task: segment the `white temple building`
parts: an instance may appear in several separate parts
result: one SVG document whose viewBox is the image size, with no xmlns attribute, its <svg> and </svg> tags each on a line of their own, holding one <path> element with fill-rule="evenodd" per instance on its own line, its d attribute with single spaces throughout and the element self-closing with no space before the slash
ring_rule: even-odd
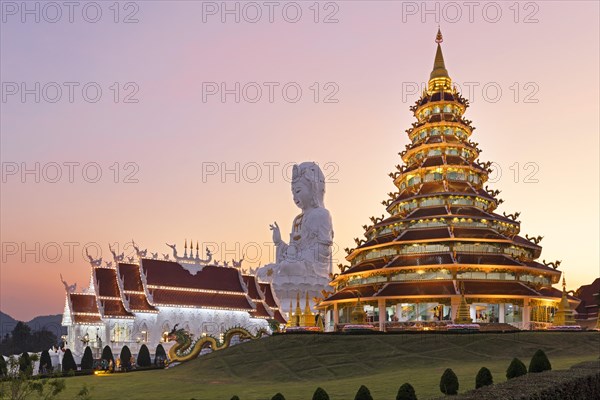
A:
<svg viewBox="0 0 600 400">
<path fill-rule="evenodd" d="M 146 344 L 152 353 L 157 344 L 162 343 L 166 350 L 170 347 L 166 340 L 167 335 L 176 325 L 187 330 L 196 337 L 203 335 L 213 335 L 217 337 L 231 327 L 240 326 L 254 332 L 261 328 L 269 329 L 268 319 L 273 319 L 282 324 L 287 323 L 279 309 L 279 304 L 270 283 L 259 282 L 255 276 L 243 274 L 240 263 L 235 267 L 219 266 L 211 262 L 210 252 L 207 260 L 200 260 L 197 248 L 195 258 L 191 247 L 189 256 L 178 257 L 175 247 L 171 245 L 175 261 L 171 261 L 167 255 L 164 260 L 157 260 L 157 253 L 151 258 L 145 258 L 146 252 L 137 250 L 137 262 L 132 257 L 126 264 L 123 254 L 118 256 L 113 253 L 114 263 L 90 258 L 91 276 L 89 287 L 80 292 L 75 292 L 75 285 L 69 286 L 63 281 L 67 293 L 62 325 L 68 328 L 66 343 L 76 357 L 81 356 L 86 346 L 91 346 L 95 357 L 99 357 L 104 346 L 109 345 L 116 356 L 126 344 L 135 355 L 142 344 Z"/>
</svg>

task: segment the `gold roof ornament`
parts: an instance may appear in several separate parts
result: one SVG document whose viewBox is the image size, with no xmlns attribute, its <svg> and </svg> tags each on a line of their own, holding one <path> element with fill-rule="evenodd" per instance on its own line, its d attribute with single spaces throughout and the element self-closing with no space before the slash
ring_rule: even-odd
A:
<svg viewBox="0 0 600 400">
<path fill-rule="evenodd" d="M 561 300 L 559 304 L 558 309 L 555 314 L 553 322 L 553 326 L 562 326 L 577 325 L 574 317 L 574 313 L 570 306 L 568 299 L 568 294 L 566 288 L 566 280 L 563 274 L 563 291 Z"/>
<path fill-rule="evenodd" d="M 470 316 L 470 311 L 469 306 L 466 301 L 465 296 L 464 282 L 461 281 L 460 285 L 461 299 L 457 312 L 456 318 L 454 322 L 456 324 L 470 324 L 473 322 Z"/>
<path fill-rule="evenodd" d="M 438 32 L 436 36 L 437 49 L 436 52 L 433 69 L 430 75 L 430 79 L 428 85 L 429 92 L 430 91 L 442 90 L 451 88 L 451 80 L 447 71 L 441 47 L 441 42 L 443 42 L 443 37 L 440 29 L 438 27 Z"/>
</svg>

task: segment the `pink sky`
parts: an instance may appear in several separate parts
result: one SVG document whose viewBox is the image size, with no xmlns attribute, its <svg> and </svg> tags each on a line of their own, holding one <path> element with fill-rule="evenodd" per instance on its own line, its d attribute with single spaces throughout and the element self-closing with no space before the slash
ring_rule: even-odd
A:
<svg viewBox="0 0 600 400">
<path fill-rule="evenodd" d="M 22 10 L 3 9 L 0 42 L 2 94 L 0 126 L 3 179 L 0 197 L 2 256 L 0 271 L 0 310 L 20 319 L 62 312 L 65 294 L 58 274 L 81 287 L 88 283 L 89 265 L 80 252 L 85 244 L 98 243 L 106 260 L 109 241 L 122 247 L 132 239 L 151 252 L 167 253 L 166 241 L 182 248 L 185 240 L 216 243 L 216 260 L 239 259 L 245 249 L 247 268 L 271 261 L 269 224 L 277 220 L 285 236 L 296 213 L 283 166 L 292 162 L 318 161 L 329 177 L 325 202 L 333 217 L 338 262 L 371 215 L 380 216 L 385 210 L 380 203 L 394 187 L 388 175 L 401 160 L 397 154 L 409 141 L 404 132 L 414 120 L 409 109 L 419 95 L 407 90 L 427 81 L 434 61 L 436 25 L 441 24 L 447 70 L 472 104 L 466 115 L 477 128 L 471 140 L 480 143 L 482 161 L 494 161 L 502 175 L 487 185 L 502 192 L 499 213 L 521 211 L 522 234 L 544 235 L 542 260 L 560 260 L 570 289 L 591 282 L 599 275 L 599 10 L 597 2 L 536 2 L 480 3 L 469 21 L 469 9 L 458 1 L 461 17 L 445 3 L 427 3 L 430 11 L 438 7 L 439 15 L 424 13 L 420 2 L 320 2 L 317 24 L 312 1 L 295 3 L 303 11 L 299 21 L 291 24 L 296 8 L 288 2 L 277 3 L 271 24 L 265 6 L 261 20 L 251 23 L 256 11 L 239 2 L 240 23 L 231 15 L 203 15 L 214 2 L 137 2 L 137 8 L 121 9 L 116 23 L 109 3 L 102 3 L 102 16 L 97 23 L 87 22 L 78 9 L 71 24 L 66 9 L 60 21 L 51 24 L 52 10 L 41 11 L 39 24 L 30 15 L 22 22 Z M 207 82 L 225 83 L 228 88 L 256 81 L 264 96 L 255 104 L 252 84 L 238 104 L 230 94 L 223 103 L 218 95 L 202 98 Z M 9 93 L 14 83 L 32 88 L 40 81 L 40 100 Z M 97 103 L 85 101 L 80 87 L 94 81 L 103 91 Z M 302 88 L 302 98 L 294 104 L 280 90 L 285 85 Z M 202 175 L 213 166 L 234 169 L 239 162 L 239 175 Z M 33 169 L 40 164 L 40 183 L 33 174 L 20 176 L 22 166 Z M 53 104 L 54 88 L 49 82 L 63 86 L 63 97 Z M 64 82 L 79 82 L 71 103 Z M 70 183 L 66 163 L 80 162 Z M 265 82 L 277 82 L 272 104 Z M 136 103 L 122 102 L 137 87 Z M 51 183 L 56 171 L 54 162 L 61 166 L 62 177 Z M 95 169 L 98 165 L 103 175 L 93 184 Z M 337 103 L 323 102 L 335 90 Z M 137 23 L 122 23 L 126 16 L 139 19 Z M 69 257 L 69 248 L 77 250 L 73 259 Z M 322 23 L 326 16 L 339 22 Z M 119 102 L 113 102 L 117 85 Z M 257 164 L 262 175 L 255 180 Z"/>
</svg>

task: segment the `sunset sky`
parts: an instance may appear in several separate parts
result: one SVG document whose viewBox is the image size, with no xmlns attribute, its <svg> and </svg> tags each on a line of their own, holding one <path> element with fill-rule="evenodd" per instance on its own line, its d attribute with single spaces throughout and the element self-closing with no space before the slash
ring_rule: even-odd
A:
<svg viewBox="0 0 600 400">
<path fill-rule="evenodd" d="M 285 240 L 298 209 L 292 201 L 289 178 L 293 162 L 317 161 L 327 177 L 325 204 L 332 214 L 335 235 L 334 262 L 342 262 L 345 247 L 352 247 L 371 217 L 386 212 L 380 203 L 394 187 L 388 175 L 401 160 L 398 154 L 410 142 L 405 132 L 415 119 L 409 110 L 432 70 L 438 23 L 444 35 L 442 46 L 449 74 L 472 104 L 465 115 L 477 127 L 471 139 L 482 149 L 481 161 L 493 161 L 496 174 L 487 186 L 501 190 L 499 213 L 521 211 L 522 235 L 544 236 L 541 260 L 560 260 L 570 290 L 591 282 L 600 275 L 599 246 L 599 2 L 481 2 L 472 10 L 459 1 L 452 8 L 445 3 L 399 2 L 386 1 L 276 2 L 272 10 L 262 3 L 227 2 L 233 14 L 226 13 L 221 2 L 167 1 L 123 2 L 118 9 L 106 1 L 98 11 L 81 2 L 75 10 L 39 8 L 39 21 L 21 9 L 21 2 L 2 2 L 0 41 L 2 187 L 0 197 L 2 257 L 0 271 L 0 310 L 18 319 L 63 312 L 65 292 L 59 276 L 81 288 L 87 285 L 91 269 L 82 249 L 110 260 L 109 242 L 131 255 L 131 239 L 150 252 L 168 253 L 167 241 L 183 251 L 184 239 L 211 246 L 218 261 L 238 259 L 245 253 L 244 266 L 253 268 L 273 260 L 269 223 L 278 222 Z"/>
</svg>

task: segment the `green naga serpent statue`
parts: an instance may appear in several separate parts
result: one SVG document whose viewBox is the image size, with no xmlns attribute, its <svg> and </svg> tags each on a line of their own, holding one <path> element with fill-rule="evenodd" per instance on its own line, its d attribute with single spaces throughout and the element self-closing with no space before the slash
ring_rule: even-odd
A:
<svg viewBox="0 0 600 400">
<path fill-rule="evenodd" d="M 184 329 L 177 329 L 177 324 L 168 335 L 168 340 L 175 340 L 176 342 L 169 350 L 169 363 L 189 361 L 198 357 L 202 349 L 209 348 L 213 351 L 217 351 L 229 347 L 233 337 L 238 336 L 240 341 L 245 340 L 254 340 L 269 335 L 268 331 L 262 328 L 258 330 L 255 335 L 251 334 L 247 329 L 240 327 L 234 327 L 227 330 L 223 335 L 222 341 L 210 335 L 204 336 L 199 339 L 194 340 L 189 332 Z"/>
</svg>

